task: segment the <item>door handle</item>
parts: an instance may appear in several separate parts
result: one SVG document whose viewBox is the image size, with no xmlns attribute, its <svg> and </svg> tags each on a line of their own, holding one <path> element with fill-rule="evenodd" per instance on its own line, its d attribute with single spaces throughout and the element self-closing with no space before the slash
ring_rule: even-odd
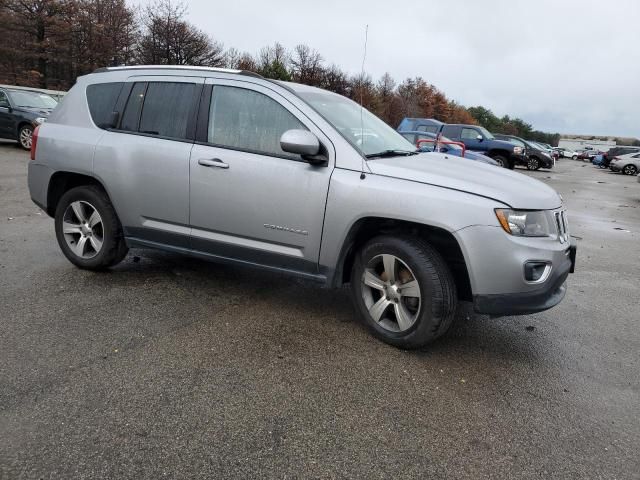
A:
<svg viewBox="0 0 640 480">
<path fill-rule="evenodd" d="M 211 159 L 200 159 L 198 160 L 198 164 L 203 166 L 210 167 L 215 167 L 219 168 L 228 169 L 230 165 L 217 158 L 213 158 Z"/>
</svg>

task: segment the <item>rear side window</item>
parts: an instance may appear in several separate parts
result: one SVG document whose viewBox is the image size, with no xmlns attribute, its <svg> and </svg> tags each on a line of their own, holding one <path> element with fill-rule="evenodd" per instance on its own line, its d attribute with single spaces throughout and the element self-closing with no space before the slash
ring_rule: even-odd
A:
<svg viewBox="0 0 640 480">
<path fill-rule="evenodd" d="M 193 103 L 196 85 L 192 83 L 170 82 L 143 82 L 134 84 L 122 116 L 121 130 L 137 132 L 164 137 L 179 139 L 186 139 L 190 113 Z"/>
<path fill-rule="evenodd" d="M 450 138 L 459 138 L 459 127 L 445 125 L 442 130 L 442 134 Z"/>
<path fill-rule="evenodd" d="M 437 133 L 439 127 L 435 125 L 422 125 L 418 126 L 417 131 L 432 133 Z"/>
<path fill-rule="evenodd" d="M 10 105 L 7 97 L 5 93 L 1 91 L 0 92 L 0 107 L 3 107 L 8 108 Z"/>
<path fill-rule="evenodd" d="M 128 101 L 123 113 L 120 129 L 127 131 L 132 131 L 136 132 L 138 130 L 138 126 L 142 104 L 143 104 L 146 87 L 146 83 L 136 83 L 131 90 Z"/>
<path fill-rule="evenodd" d="M 186 139 L 187 126 L 196 86 L 192 83 L 158 82 L 151 82 L 148 86 L 143 104 L 139 130 L 142 133 L 180 139 Z"/>
<path fill-rule="evenodd" d="M 110 127 L 109 123 L 111 120 L 115 105 L 123 85 L 122 81 L 107 83 L 95 84 L 87 86 L 86 92 L 89 109 L 93 122 L 100 128 L 106 128 Z"/>
<path fill-rule="evenodd" d="M 280 147 L 280 137 L 286 131 L 292 129 L 307 129 L 294 115 L 273 99 L 261 93 L 239 87 L 215 86 L 209 112 L 208 143 L 220 146 L 256 153 L 289 158 L 298 158 L 299 156 L 284 152 Z"/>
</svg>

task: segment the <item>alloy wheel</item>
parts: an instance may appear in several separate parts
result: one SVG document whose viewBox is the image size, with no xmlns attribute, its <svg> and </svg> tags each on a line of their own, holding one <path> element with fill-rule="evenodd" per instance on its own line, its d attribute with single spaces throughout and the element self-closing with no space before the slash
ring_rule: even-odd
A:
<svg viewBox="0 0 640 480">
<path fill-rule="evenodd" d="M 77 256 L 81 258 L 88 259 L 95 257 L 101 250 L 104 242 L 104 232 L 102 219 L 99 213 L 95 207 L 86 201 L 75 201 L 70 204 L 65 211 L 62 224 L 64 237 L 67 244 L 71 251 Z"/>
<path fill-rule="evenodd" d="M 626 165 L 623 170 L 623 173 L 627 175 L 635 175 L 637 172 L 637 170 L 635 166 L 633 165 Z"/>
<path fill-rule="evenodd" d="M 538 167 L 538 160 L 534 158 L 532 158 L 528 160 L 527 167 L 530 170 L 536 170 Z"/>
<path fill-rule="evenodd" d="M 394 332 L 402 332 L 411 328 L 417 320 L 421 305 L 421 289 L 415 276 L 406 263 L 396 256 L 389 254 L 382 254 L 376 256 L 369 261 L 364 271 L 361 282 L 362 297 L 366 307 L 373 320 L 386 330 Z"/>
<path fill-rule="evenodd" d="M 27 149 L 31 149 L 32 141 L 33 130 L 29 128 L 23 128 L 20 130 L 19 141 L 20 143 L 23 148 Z"/>
</svg>

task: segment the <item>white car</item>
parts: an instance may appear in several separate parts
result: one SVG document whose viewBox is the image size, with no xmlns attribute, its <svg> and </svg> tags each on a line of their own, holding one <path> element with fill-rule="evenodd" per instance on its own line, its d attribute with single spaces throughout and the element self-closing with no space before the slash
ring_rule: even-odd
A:
<svg viewBox="0 0 640 480">
<path fill-rule="evenodd" d="M 561 151 L 561 156 L 565 158 L 571 158 L 575 161 L 578 157 L 578 153 L 574 151 L 568 149 L 564 149 L 562 150 Z"/>
<path fill-rule="evenodd" d="M 614 157 L 611 161 L 609 166 L 611 170 L 616 172 L 620 171 L 624 174 L 629 175 L 636 175 L 640 170 L 640 153 L 636 152 Z"/>
</svg>

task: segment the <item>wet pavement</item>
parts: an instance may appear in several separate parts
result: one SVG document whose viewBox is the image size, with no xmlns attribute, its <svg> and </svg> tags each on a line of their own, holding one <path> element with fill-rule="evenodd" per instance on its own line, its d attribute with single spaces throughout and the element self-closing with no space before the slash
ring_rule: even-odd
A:
<svg viewBox="0 0 640 480">
<path fill-rule="evenodd" d="M 133 250 L 122 264 L 105 274 L 80 271 L 67 262 L 56 245 L 52 221 L 30 202 L 26 186 L 27 154 L 8 142 L 0 145 L 0 478 L 473 478 L 640 478 L 640 306 L 640 184 L 633 178 L 598 170 L 585 163 L 562 159 L 554 171 L 526 172 L 556 188 L 565 198 L 573 234 L 579 238 L 577 272 L 570 278 L 567 296 L 557 308 L 536 315 L 495 319 L 462 314 L 447 337 L 421 352 L 405 352 L 375 341 L 357 321 L 346 290 L 332 291 L 280 275 L 212 264 L 159 252 Z"/>
</svg>

